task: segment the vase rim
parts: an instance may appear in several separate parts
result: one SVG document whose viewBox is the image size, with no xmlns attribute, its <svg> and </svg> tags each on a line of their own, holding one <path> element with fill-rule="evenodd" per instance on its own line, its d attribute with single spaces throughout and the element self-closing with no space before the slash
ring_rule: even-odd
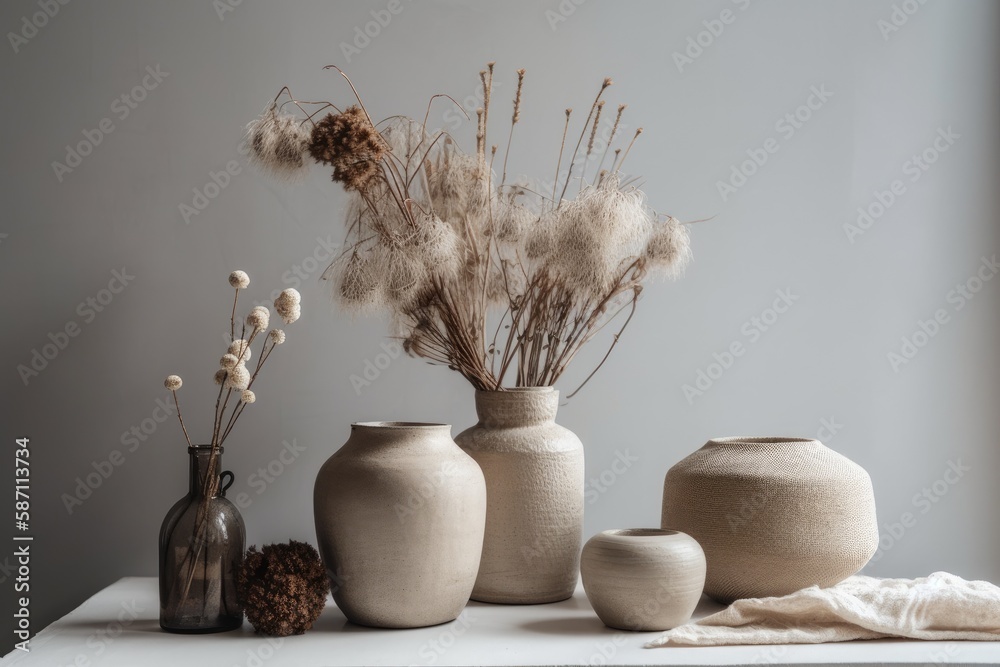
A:
<svg viewBox="0 0 1000 667">
<path fill-rule="evenodd" d="M 450 429 L 451 425 L 444 423 L 422 422 L 394 421 L 371 421 L 367 422 L 355 422 L 350 426 L 355 427 L 378 429 L 439 429 L 443 427 Z"/>
<path fill-rule="evenodd" d="M 189 445 L 188 450 L 190 452 L 195 452 L 210 451 L 214 447 L 210 444 L 196 444 L 192 445 Z M 220 444 L 217 448 L 220 453 L 224 452 L 224 447 Z"/>
<path fill-rule="evenodd" d="M 554 386 L 533 386 L 531 387 L 505 387 L 498 389 L 489 390 L 477 389 L 477 393 L 488 394 L 521 393 L 535 393 L 539 394 L 555 392 Z"/>
<path fill-rule="evenodd" d="M 601 535 L 609 537 L 638 538 L 664 537 L 682 534 L 681 531 L 669 529 L 651 528 L 626 528 L 624 529 L 613 529 L 601 531 Z"/>
<path fill-rule="evenodd" d="M 819 442 L 814 438 L 776 436 L 727 436 L 723 437 L 712 438 L 707 443 L 711 445 L 770 445 L 793 444 L 806 444 Z"/>
</svg>

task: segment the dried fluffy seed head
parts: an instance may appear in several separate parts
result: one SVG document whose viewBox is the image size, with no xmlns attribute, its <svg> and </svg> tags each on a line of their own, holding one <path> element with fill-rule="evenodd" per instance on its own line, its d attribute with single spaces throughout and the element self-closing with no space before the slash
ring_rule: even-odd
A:
<svg viewBox="0 0 1000 667">
<path fill-rule="evenodd" d="M 255 306 L 246 317 L 246 324 L 254 330 L 263 330 L 267 328 L 269 324 L 270 311 L 264 306 Z"/>
<path fill-rule="evenodd" d="M 280 345 L 284 343 L 286 339 L 286 336 L 283 330 L 277 329 L 272 329 L 268 334 L 270 339 L 274 345 Z"/>
<path fill-rule="evenodd" d="M 284 323 L 289 324 L 295 321 L 300 317 L 301 313 L 300 302 L 301 304 L 301 296 L 298 291 L 292 288 L 289 288 L 282 291 L 275 300 L 274 305 L 277 313 L 281 316 Z"/>
<path fill-rule="evenodd" d="M 227 369 L 221 369 L 217 370 L 214 376 L 214 383 L 217 385 L 222 385 L 225 380 L 227 376 Z"/>
<path fill-rule="evenodd" d="M 235 354 L 227 353 L 221 357 L 220 362 L 220 367 L 225 370 L 229 370 L 236 366 L 239 362 L 238 358 Z"/>
<path fill-rule="evenodd" d="M 183 382 L 181 377 L 176 375 L 170 375 L 164 380 L 164 385 L 167 389 L 171 391 L 175 391 L 181 388 Z"/>
<path fill-rule="evenodd" d="M 448 150 L 429 175 L 428 180 L 431 200 L 434 206 L 434 211 L 443 221 L 463 227 L 465 218 L 471 213 L 478 214 L 482 212 L 489 200 L 489 182 L 488 173 L 477 158 Z"/>
<path fill-rule="evenodd" d="M 276 106 L 272 104 L 261 116 L 247 125 L 246 132 L 249 143 L 249 161 L 273 177 L 282 180 L 294 180 L 307 172 L 307 164 L 304 157 L 308 149 L 311 133 L 298 118 L 289 114 L 279 113 Z"/>
<path fill-rule="evenodd" d="M 241 270 L 237 270 L 230 273 L 228 280 L 230 285 L 237 289 L 245 289 L 249 286 L 250 279 L 247 273 Z"/>
<path fill-rule="evenodd" d="M 288 311 L 281 313 L 282 320 L 285 324 L 289 324 L 293 323 L 299 319 L 301 315 L 301 307 L 298 305 L 296 305 L 291 307 Z"/>
<path fill-rule="evenodd" d="M 239 363 L 246 363 L 251 359 L 252 353 L 248 341 L 241 339 L 232 342 L 228 349 L 228 353 L 237 357 Z"/>
<path fill-rule="evenodd" d="M 312 131 L 308 148 L 311 156 L 317 161 L 335 167 L 331 180 L 342 183 L 347 190 L 364 191 L 376 183 L 380 173 L 379 162 L 388 150 L 388 146 L 360 107 L 353 105 L 340 114 L 328 114 L 316 124 Z"/>
<path fill-rule="evenodd" d="M 331 268 L 335 270 L 337 274 L 335 282 L 341 304 L 346 308 L 356 311 L 361 311 L 373 308 L 381 304 L 382 298 L 381 289 L 384 275 L 379 273 L 369 254 L 353 253 L 348 257 L 339 259 Z"/>
<path fill-rule="evenodd" d="M 417 232 L 411 235 L 402 248 L 415 259 L 422 262 L 431 275 L 442 276 L 452 276 L 461 264 L 463 255 L 460 237 L 453 227 L 436 215 L 420 214 L 417 218 Z"/>
<path fill-rule="evenodd" d="M 238 364 L 229 371 L 225 383 L 226 388 L 234 390 L 242 390 L 246 389 L 250 381 L 250 373 L 244 364 Z"/>
<path fill-rule="evenodd" d="M 289 305 L 297 305 L 301 303 L 301 295 L 295 288 L 287 288 L 279 294 L 275 301 L 276 308 L 280 305 L 286 304 Z"/>
<path fill-rule="evenodd" d="M 669 217 L 665 222 L 656 224 L 649 238 L 644 252 L 644 256 L 650 269 L 671 277 L 679 275 L 683 270 L 691 257 L 689 236 L 686 227 L 673 217 Z"/>
<path fill-rule="evenodd" d="M 493 213 L 492 231 L 496 241 L 505 244 L 518 244 L 524 237 L 526 231 L 537 217 L 530 210 L 504 197 L 497 204 Z"/>
<path fill-rule="evenodd" d="M 256 400 L 255 394 L 252 390 L 246 389 L 241 392 L 240 398 L 240 402 L 248 404 L 253 404 Z"/>
<path fill-rule="evenodd" d="M 426 286 L 428 278 L 428 274 L 425 266 L 420 260 L 419 253 L 406 253 L 400 250 L 392 251 L 389 261 L 389 271 L 386 286 L 386 294 L 396 308 L 404 310 L 413 303 Z"/>
<path fill-rule="evenodd" d="M 645 204 L 643 193 L 637 189 L 621 190 L 617 178 L 609 178 L 599 187 L 589 186 L 575 199 L 559 210 L 554 241 L 556 249 L 550 256 L 549 264 L 571 289 L 594 295 L 606 294 L 620 279 L 625 265 L 643 254 L 654 219 Z"/>
<path fill-rule="evenodd" d="M 530 226 L 525 237 L 525 249 L 526 255 L 530 260 L 543 261 L 556 251 L 556 238 L 560 221 L 560 214 L 555 211 L 548 211 Z"/>
</svg>

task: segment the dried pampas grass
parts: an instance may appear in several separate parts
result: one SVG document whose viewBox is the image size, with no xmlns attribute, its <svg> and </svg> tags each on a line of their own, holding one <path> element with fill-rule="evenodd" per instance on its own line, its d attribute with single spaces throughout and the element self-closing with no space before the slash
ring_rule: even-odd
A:
<svg viewBox="0 0 1000 667">
<path fill-rule="evenodd" d="M 278 176 L 299 173 L 302 155 L 332 168 L 332 179 L 351 193 L 345 218 L 348 237 L 342 253 L 324 272 L 340 305 L 353 313 L 389 313 L 395 333 L 407 353 L 457 370 L 480 390 L 502 389 L 510 375 L 518 386 L 550 385 L 557 382 L 582 347 L 620 314 L 625 321 L 611 344 L 612 349 L 630 320 L 645 279 L 652 275 L 676 277 L 691 257 L 687 229 L 674 218 L 659 216 L 650 208 L 642 191 L 622 176 L 622 166 L 643 129 L 638 127 L 627 142 L 622 142 L 624 103 L 613 114 L 603 114 L 611 78 L 604 79 L 582 122 L 567 108 L 558 147 L 555 182 L 542 187 L 506 183 L 514 129 L 522 120 L 522 107 L 528 96 L 525 70 L 518 70 L 505 151 L 490 142 L 490 117 L 494 69 L 492 62 L 480 72 L 483 106 L 475 111 L 475 153 L 463 153 L 448 132 L 427 129 L 433 103 L 459 105 L 445 94 L 432 97 L 423 122 L 396 115 L 375 123 L 346 74 L 357 103 L 341 111 L 328 102 L 288 101 L 306 115 L 294 120 L 273 105 L 250 128 L 258 139 L 253 161 Z M 568 194 L 571 183 L 581 185 L 575 196 Z M 277 310 L 284 319 L 293 306 Z"/>
</svg>

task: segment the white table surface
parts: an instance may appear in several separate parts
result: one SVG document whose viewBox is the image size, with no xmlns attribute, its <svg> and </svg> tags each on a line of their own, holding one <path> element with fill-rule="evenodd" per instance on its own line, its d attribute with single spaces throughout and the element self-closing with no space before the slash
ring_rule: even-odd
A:
<svg viewBox="0 0 1000 667">
<path fill-rule="evenodd" d="M 581 588 L 570 600 L 548 605 L 512 606 L 471 603 L 457 621 L 439 626 L 409 630 L 378 630 L 350 624 L 331 601 L 311 631 L 303 635 L 280 639 L 257 636 L 247 622 L 241 630 L 207 635 L 179 635 L 162 632 L 158 625 L 157 579 L 151 577 L 127 577 L 99 592 L 71 613 L 39 632 L 31 641 L 29 654 L 16 650 L 1 660 L 0 665 L 60 667 L 68 666 L 153 667 L 160 665 L 251 667 L 362 665 L 721 665 L 795 664 L 810 665 L 1000 665 L 1000 642 L 926 642 L 895 640 L 860 641 L 818 645 L 642 648 L 643 643 L 659 634 L 622 632 L 607 628 L 596 618 Z M 704 597 L 694 617 L 701 617 L 722 608 Z"/>
</svg>

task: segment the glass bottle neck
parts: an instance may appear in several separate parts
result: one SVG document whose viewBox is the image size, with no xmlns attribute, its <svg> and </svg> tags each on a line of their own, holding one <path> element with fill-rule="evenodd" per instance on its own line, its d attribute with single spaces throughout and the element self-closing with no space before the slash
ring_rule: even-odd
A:
<svg viewBox="0 0 1000 667">
<path fill-rule="evenodd" d="M 221 456 L 224 448 L 219 448 L 212 464 L 212 447 L 208 445 L 199 445 L 188 448 L 189 456 L 189 494 L 193 497 L 204 497 L 206 486 L 206 481 L 210 474 L 210 466 L 214 467 L 214 476 L 217 481 L 221 470 Z M 218 496 L 220 485 L 216 484 L 211 497 Z"/>
</svg>

